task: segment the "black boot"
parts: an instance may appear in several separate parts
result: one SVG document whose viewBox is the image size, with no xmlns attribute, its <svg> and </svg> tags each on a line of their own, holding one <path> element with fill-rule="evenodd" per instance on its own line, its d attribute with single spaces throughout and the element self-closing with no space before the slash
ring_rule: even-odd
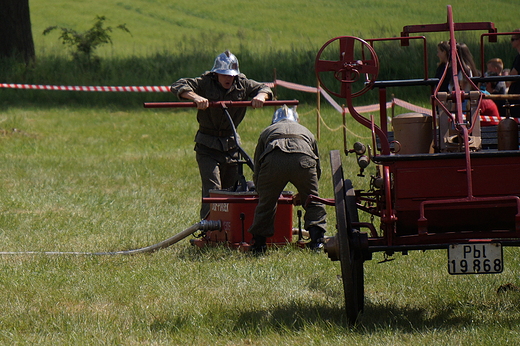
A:
<svg viewBox="0 0 520 346">
<path fill-rule="evenodd" d="M 320 227 L 312 226 L 308 230 L 311 241 L 306 246 L 312 250 L 316 250 L 317 251 L 323 248 L 323 242 L 324 234 L 325 232 Z"/>
<path fill-rule="evenodd" d="M 250 248 L 250 251 L 254 254 L 262 254 L 266 252 L 267 248 L 266 241 L 266 237 L 264 236 L 258 235 L 254 235 L 252 240 L 252 244 Z"/>
</svg>

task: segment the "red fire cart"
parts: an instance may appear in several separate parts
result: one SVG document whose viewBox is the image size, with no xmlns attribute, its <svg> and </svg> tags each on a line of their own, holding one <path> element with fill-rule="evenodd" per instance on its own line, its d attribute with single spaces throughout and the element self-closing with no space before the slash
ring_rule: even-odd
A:
<svg viewBox="0 0 520 346">
<path fill-rule="evenodd" d="M 366 154 L 364 145 L 357 143 L 353 149 L 344 148 L 344 154 L 355 153 L 363 170 L 369 160 L 377 165 L 377 174 L 371 177 L 369 192 L 354 189 L 350 180 L 344 178 L 340 150 L 330 152 L 334 192 L 334 202 L 338 233 L 327 242 L 325 249 L 331 260 L 340 260 L 348 321 L 354 324 L 364 305 L 363 261 L 370 260 L 374 252 L 394 253 L 414 250 L 447 249 L 449 274 L 499 273 L 503 270 L 502 246 L 520 246 L 520 151 L 518 145 L 518 125 L 513 119 L 505 119 L 496 127 L 484 130 L 480 125 L 480 112 L 482 100 L 498 96 L 486 95 L 479 91 L 478 83 L 497 79 L 513 81 L 519 76 L 473 78 L 463 67 L 456 46 L 455 32 L 460 31 L 481 31 L 481 59 L 484 72 L 484 43 L 496 42 L 498 36 L 512 33 L 499 33 L 492 22 L 454 23 L 451 6 L 447 6 L 447 23 L 405 26 L 399 37 L 366 40 L 349 36 L 336 37 L 327 42 L 318 52 L 315 63 L 316 74 L 324 90 L 347 101 L 344 114 L 349 113 L 357 121 L 372 131 L 373 140 Z M 412 40 L 420 42 L 424 63 L 424 79 L 377 81 L 380 63 L 374 47 L 376 42 L 398 40 L 402 46 L 408 46 Z M 416 113 L 393 117 L 393 131 L 389 131 L 387 121 L 387 87 L 430 86 L 432 116 Z M 452 55 L 442 78 L 428 78 L 426 38 L 415 33 L 448 32 Z M 353 105 L 353 99 L 371 90 L 378 90 L 381 107 L 379 121 L 362 116 Z M 483 134 L 494 131 L 498 136 L 498 149 L 493 147 Z M 454 89 L 448 92 L 438 91 L 444 79 L 450 79 Z M 377 222 L 369 223 L 359 222 L 359 212 L 370 214 Z M 504 100 L 514 102 L 520 95 L 505 95 Z M 497 172 L 501 172 L 500 179 L 489 181 Z M 462 79 L 469 84 L 468 90 L 461 87 Z M 506 121 L 513 121 L 514 125 L 506 128 Z"/>
</svg>

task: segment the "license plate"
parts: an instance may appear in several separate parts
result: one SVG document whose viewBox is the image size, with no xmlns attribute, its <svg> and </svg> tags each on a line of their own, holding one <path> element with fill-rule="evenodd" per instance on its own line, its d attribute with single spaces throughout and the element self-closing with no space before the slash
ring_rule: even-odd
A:
<svg viewBox="0 0 520 346">
<path fill-rule="evenodd" d="M 500 243 L 477 243 L 473 244 L 453 244 L 448 247 L 448 268 L 449 274 L 455 275 L 466 274 L 488 274 L 501 273 L 503 269 L 502 247 Z"/>
</svg>

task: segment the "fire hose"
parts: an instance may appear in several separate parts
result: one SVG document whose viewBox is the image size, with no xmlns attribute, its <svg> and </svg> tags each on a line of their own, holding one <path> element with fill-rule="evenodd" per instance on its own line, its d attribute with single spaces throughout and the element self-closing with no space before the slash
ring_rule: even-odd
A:
<svg viewBox="0 0 520 346">
<path fill-rule="evenodd" d="M 207 220 L 201 220 L 201 221 L 182 231 L 172 237 L 155 244 L 146 247 L 135 249 L 110 252 L 70 252 L 48 251 L 49 252 L 41 251 L 42 252 L 34 251 L 6 252 L 0 252 L 0 255 L 18 255 L 31 254 L 54 255 L 132 255 L 146 253 L 151 253 L 161 249 L 167 248 L 199 230 L 205 231 L 214 230 L 221 230 L 221 224 L 220 220 L 215 221 Z"/>
</svg>

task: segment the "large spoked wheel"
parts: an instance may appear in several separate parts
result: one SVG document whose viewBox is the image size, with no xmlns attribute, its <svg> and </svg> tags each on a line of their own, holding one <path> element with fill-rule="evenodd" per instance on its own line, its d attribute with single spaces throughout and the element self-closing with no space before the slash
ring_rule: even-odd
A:
<svg viewBox="0 0 520 346">
<path fill-rule="evenodd" d="M 330 153 L 335 200 L 336 218 L 338 234 L 339 256 L 341 268 L 347 318 L 349 324 L 354 325 L 364 306 L 364 289 L 363 258 L 361 250 L 359 246 L 359 232 L 353 230 L 351 223 L 352 210 L 349 214 L 348 208 L 352 206 L 347 196 L 341 161 L 340 153 L 337 150 Z M 351 188 L 351 185 L 346 187 Z"/>
<path fill-rule="evenodd" d="M 371 89 L 377 77 L 379 70 L 379 63 L 377 55 L 372 46 L 365 41 L 359 38 L 350 36 L 342 36 L 331 39 L 323 45 L 317 55 L 315 62 L 315 73 L 323 89 L 332 94 L 342 98 L 359 96 Z"/>
</svg>

